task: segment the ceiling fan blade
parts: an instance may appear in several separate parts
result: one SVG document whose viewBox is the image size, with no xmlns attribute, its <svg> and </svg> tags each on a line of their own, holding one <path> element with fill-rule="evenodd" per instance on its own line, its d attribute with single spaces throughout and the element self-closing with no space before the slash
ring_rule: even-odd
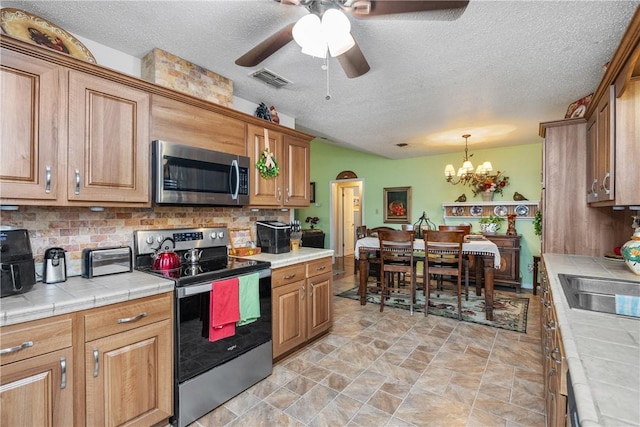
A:
<svg viewBox="0 0 640 427">
<path fill-rule="evenodd" d="M 344 53 L 336 57 L 338 60 L 348 78 L 355 78 L 365 74 L 371 69 L 361 50 L 357 42 L 355 42 L 354 46 Z"/>
<path fill-rule="evenodd" d="M 369 0 L 370 7 L 357 7 L 358 1 L 353 2 L 355 6 L 352 10 L 353 15 L 359 18 L 373 17 L 378 16 L 392 14 L 418 12 L 437 11 L 441 11 L 463 9 L 467 7 L 469 0 Z"/>
<path fill-rule="evenodd" d="M 246 67 L 251 67 L 256 66 L 264 60 L 293 40 L 292 30 L 295 23 L 291 23 L 254 47 L 236 60 L 235 64 Z"/>
</svg>

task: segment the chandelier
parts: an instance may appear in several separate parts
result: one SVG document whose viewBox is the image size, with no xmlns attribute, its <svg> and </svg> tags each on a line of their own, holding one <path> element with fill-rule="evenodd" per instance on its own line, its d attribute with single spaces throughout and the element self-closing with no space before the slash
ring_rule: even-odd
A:
<svg viewBox="0 0 640 427">
<path fill-rule="evenodd" d="M 320 10 L 315 11 L 299 19 L 293 27 L 292 34 L 295 41 L 302 49 L 302 53 L 319 58 L 326 58 L 327 49 L 332 57 L 336 57 L 346 52 L 355 45 L 355 41 L 349 32 L 351 28 L 349 19 L 340 10 L 330 8 L 324 11 Z"/>
<path fill-rule="evenodd" d="M 474 181 L 480 181 L 487 177 L 492 170 L 493 170 L 491 162 L 486 161 L 479 165 L 475 172 L 473 165 L 468 158 L 474 155 L 468 156 L 468 138 L 472 135 L 466 134 L 461 136 L 465 139 L 465 152 L 463 164 L 458 170 L 456 174 L 453 164 L 447 164 L 444 172 L 447 182 L 456 185 L 459 183 L 468 184 Z"/>
</svg>

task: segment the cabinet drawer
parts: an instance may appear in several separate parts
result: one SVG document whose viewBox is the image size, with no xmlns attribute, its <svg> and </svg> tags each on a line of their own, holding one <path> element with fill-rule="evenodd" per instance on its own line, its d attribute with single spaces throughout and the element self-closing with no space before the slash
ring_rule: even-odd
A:
<svg viewBox="0 0 640 427">
<path fill-rule="evenodd" d="M 145 325 L 169 318 L 170 319 L 172 315 L 172 293 L 165 294 L 121 303 L 93 310 L 84 315 L 85 327 L 85 341 L 89 341 L 136 328 Z"/>
<path fill-rule="evenodd" d="M 0 356 L 0 364 L 3 365 L 22 360 L 72 346 L 72 318 L 69 316 L 60 316 L 2 327 L 0 331 L 0 348 L 3 350 L 14 348 L 16 350 Z M 22 345 L 26 346 L 21 349 Z"/>
<path fill-rule="evenodd" d="M 277 269 L 272 271 L 272 287 L 275 287 L 284 285 L 302 280 L 304 280 L 306 276 L 306 268 L 304 263 L 297 264 Z"/>
<path fill-rule="evenodd" d="M 306 277 L 311 277 L 332 271 L 332 262 L 331 257 L 327 257 L 322 259 L 311 261 L 307 263 Z"/>
</svg>

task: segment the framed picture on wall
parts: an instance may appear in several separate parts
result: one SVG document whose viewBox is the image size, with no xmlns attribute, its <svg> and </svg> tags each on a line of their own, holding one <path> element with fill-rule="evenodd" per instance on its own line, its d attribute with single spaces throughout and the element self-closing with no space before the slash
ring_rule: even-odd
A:
<svg viewBox="0 0 640 427">
<path fill-rule="evenodd" d="M 310 182 L 310 201 L 311 203 L 315 203 L 315 198 L 316 200 L 315 193 L 315 182 Z"/>
<path fill-rule="evenodd" d="M 411 187 L 392 187 L 383 189 L 384 217 L 384 223 L 390 223 L 407 224 L 411 223 L 410 213 L 411 211 Z"/>
</svg>

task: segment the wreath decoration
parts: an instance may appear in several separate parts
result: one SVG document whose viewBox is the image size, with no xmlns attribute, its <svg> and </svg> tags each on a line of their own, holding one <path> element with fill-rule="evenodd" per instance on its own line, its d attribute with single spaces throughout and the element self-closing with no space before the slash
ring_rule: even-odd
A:
<svg viewBox="0 0 640 427">
<path fill-rule="evenodd" d="M 273 153 L 271 153 L 269 148 L 265 148 L 262 153 L 259 160 L 256 164 L 256 167 L 259 171 L 261 177 L 266 179 L 273 178 L 277 177 L 280 171 L 278 164 Z"/>
</svg>

